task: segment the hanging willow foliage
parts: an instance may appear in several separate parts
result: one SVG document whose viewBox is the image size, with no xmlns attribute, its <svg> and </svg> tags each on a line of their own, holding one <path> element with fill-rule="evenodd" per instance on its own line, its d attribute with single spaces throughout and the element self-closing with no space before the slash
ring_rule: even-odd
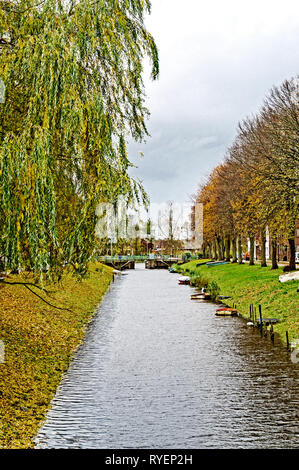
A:
<svg viewBox="0 0 299 470">
<path fill-rule="evenodd" d="M 156 80 L 159 70 L 158 55 L 155 42 L 144 26 L 144 15 L 150 12 L 150 0 L 20 0 L 10 1 L 1 1 L 0 12 L 0 77 L 6 85 L 6 100 L 0 107 L 0 196 L 1 200 L 0 219 L 0 255 L 5 269 L 25 267 L 41 272 L 50 268 L 50 272 L 58 272 L 65 261 L 83 271 L 93 252 L 95 242 L 94 229 L 96 222 L 95 209 L 99 202 L 116 200 L 118 195 L 124 195 L 130 200 L 146 200 L 146 196 L 139 182 L 128 177 L 129 162 L 126 146 L 128 136 L 141 141 L 147 134 L 145 120 L 149 114 L 144 105 L 143 58 L 148 55 L 152 64 L 152 78 Z"/>
</svg>

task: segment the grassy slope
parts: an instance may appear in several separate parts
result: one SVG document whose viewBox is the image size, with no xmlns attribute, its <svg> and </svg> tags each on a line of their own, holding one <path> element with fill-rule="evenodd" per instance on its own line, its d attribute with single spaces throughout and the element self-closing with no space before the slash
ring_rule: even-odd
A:
<svg viewBox="0 0 299 470">
<path fill-rule="evenodd" d="M 211 267 L 203 266 L 196 268 L 196 264 L 200 261 L 193 261 L 182 266 L 183 272 L 188 275 L 190 274 L 195 275 L 201 273 L 202 276 L 210 281 L 215 280 L 220 287 L 222 295 L 228 295 L 233 297 L 225 301 L 229 305 L 236 304 L 239 312 L 246 318 L 249 316 L 249 306 L 252 302 L 258 308 L 258 304 L 262 304 L 262 313 L 263 317 L 273 317 L 281 319 L 281 323 L 275 325 L 274 331 L 280 335 L 282 341 L 285 342 L 285 333 L 288 329 L 290 341 L 294 337 L 299 339 L 299 294 L 296 290 L 298 286 L 298 281 L 292 281 L 285 283 L 280 283 L 277 278 L 283 273 L 281 268 L 277 270 L 271 270 L 271 268 L 262 268 L 256 264 L 255 266 L 232 264 L 224 265 L 216 267 Z"/>
<path fill-rule="evenodd" d="M 109 286 L 112 278 L 112 269 L 99 264 L 90 265 L 90 275 L 80 283 L 70 275 L 66 275 L 60 285 L 51 285 L 46 287 L 54 292 L 48 296 L 33 288 L 39 294 L 55 306 L 66 307 L 74 312 L 59 310 L 47 305 L 31 293 L 23 286 L 16 285 L 10 286 L 0 284 L 0 338 L 5 344 L 5 363 L 0 365 L 0 448 L 25 448 L 34 446 L 32 440 L 43 420 L 63 374 L 67 369 L 75 350 L 82 340 L 88 323 L 93 316 L 96 307 Z M 21 276 L 12 276 L 6 280 L 11 282 L 22 280 Z"/>
</svg>

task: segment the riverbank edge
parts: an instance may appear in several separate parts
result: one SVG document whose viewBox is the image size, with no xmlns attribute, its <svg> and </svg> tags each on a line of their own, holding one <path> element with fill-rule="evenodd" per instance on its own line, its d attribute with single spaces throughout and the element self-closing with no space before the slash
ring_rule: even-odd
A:
<svg viewBox="0 0 299 470">
<path fill-rule="evenodd" d="M 89 267 L 89 275 L 81 281 L 69 273 L 65 275 L 59 285 L 47 284 L 46 288 L 49 295 L 31 286 L 32 290 L 45 299 L 49 304 L 44 302 L 22 285 L 8 285 L 0 283 L 0 339 L 4 345 L 4 362 L 0 364 L 0 449 L 34 448 L 34 438 L 44 421 L 54 395 L 78 348 L 83 342 L 88 326 L 95 316 L 102 300 L 113 280 L 113 269 L 98 263 L 92 263 Z M 7 277 L 7 282 L 32 282 L 31 278 L 16 275 Z"/>
<path fill-rule="evenodd" d="M 249 309 L 251 303 L 256 309 L 258 318 L 258 305 L 262 306 L 262 316 L 265 318 L 277 318 L 281 321 L 274 326 L 275 337 L 286 347 L 286 331 L 288 331 L 289 340 L 295 339 L 299 339 L 298 287 L 298 281 L 292 281 L 280 283 L 278 279 L 281 274 L 283 274 L 283 269 L 271 270 L 271 267 L 263 268 L 258 265 L 250 266 L 245 263 L 241 265 L 234 263 L 211 267 L 205 265 L 199 266 L 195 266 L 201 261 L 195 260 L 180 266 L 176 266 L 177 271 L 185 275 L 190 276 L 193 281 L 202 278 L 204 284 L 207 282 L 216 282 L 220 290 L 220 295 L 230 296 L 232 298 L 224 300 L 225 304 L 231 307 L 235 304 L 239 313 L 242 318 L 249 321 L 250 317 Z"/>
</svg>

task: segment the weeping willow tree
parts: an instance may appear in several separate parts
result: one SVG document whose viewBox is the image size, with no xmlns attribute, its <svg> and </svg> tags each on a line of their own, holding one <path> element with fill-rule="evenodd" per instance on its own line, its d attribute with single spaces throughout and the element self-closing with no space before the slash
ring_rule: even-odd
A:
<svg viewBox="0 0 299 470">
<path fill-rule="evenodd" d="M 144 17 L 150 10 L 150 0 L 6 0 L 0 4 L 0 77 L 6 85 L 5 103 L 0 104 L 0 196 L 1 200 L 0 219 L 0 255 L 4 269 L 30 268 L 37 272 L 59 272 L 66 261 L 82 273 L 94 250 L 95 241 L 96 207 L 99 203 L 115 201 L 120 194 L 130 201 L 146 201 L 146 195 L 139 181 L 128 177 L 130 164 L 125 144 L 130 136 L 139 141 L 148 135 L 145 121 L 149 114 L 144 104 L 145 95 L 142 77 L 144 57 L 148 56 L 152 66 L 152 78 L 156 80 L 159 70 L 158 55 L 155 43 L 144 24 Z"/>
</svg>

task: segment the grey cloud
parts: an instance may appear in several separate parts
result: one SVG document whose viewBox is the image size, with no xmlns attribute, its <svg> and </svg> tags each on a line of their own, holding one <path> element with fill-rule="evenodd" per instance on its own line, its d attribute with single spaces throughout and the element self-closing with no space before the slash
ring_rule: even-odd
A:
<svg viewBox="0 0 299 470">
<path fill-rule="evenodd" d="M 182 11 L 178 0 L 153 0 L 153 11 L 149 26 L 154 35 L 160 51 L 161 76 L 158 82 L 152 82 L 146 79 L 147 104 L 152 114 L 148 125 L 151 136 L 145 145 L 130 142 L 129 155 L 134 164 L 139 165 L 130 172 L 144 181 L 144 186 L 155 203 L 172 199 L 183 202 L 195 191 L 201 179 L 222 160 L 235 135 L 238 121 L 257 111 L 269 89 L 273 86 L 298 73 L 298 48 L 299 30 L 294 8 L 295 2 L 287 0 L 283 10 L 275 10 L 273 3 L 269 3 L 270 10 L 263 6 L 264 17 L 260 16 L 262 6 L 255 0 L 246 11 L 238 2 L 227 0 L 223 13 L 228 9 L 225 19 L 215 17 L 210 7 L 197 0 L 188 0 L 191 9 Z M 191 10 L 197 15 L 200 23 L 197 30 L 197 20 L 189 23 Z M 163 14 L 168 15 L 168 5 L 171 10 L 171 22 L 163 20 Z M 226 24 L 230 17 L 230 9 L 235 19 Z M 144 154 L 144 159 L 138 158 L 141 150 Z M 205 23 L 212 25 L 209 31 Z"/>
</svg>

